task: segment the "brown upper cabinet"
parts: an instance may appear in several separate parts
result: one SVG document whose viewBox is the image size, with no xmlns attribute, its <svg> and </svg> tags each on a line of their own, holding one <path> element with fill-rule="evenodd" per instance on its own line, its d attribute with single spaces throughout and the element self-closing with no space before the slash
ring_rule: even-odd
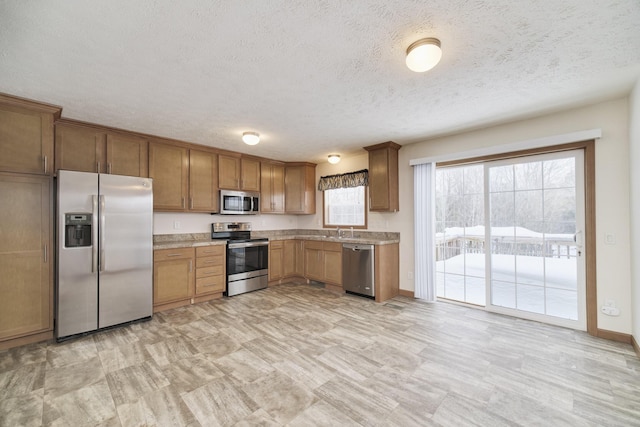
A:
<svg viewBox="0 0 640 427">
<path fill-rule="evenodd" d="M 219 154 L 219 184 L 220 188 L 233 190 L 260 191 L 260 160 L 242 156 L 235 156 L 231 154 Z"/>
<path fill-rule="evenodd" d="M 0 94 L 0 171 L 24 173 L 42 175 L 49 175 L 53 173 L 54 137 L 54 121 L 60 116 L 61 108 L 59 107 Z"/>
<path fill-rule="evenodd" d="M 180 146 L 152 141 L 149 146 L 149 177 L 153 179 L 154 210 L 165 211 L 183 211 L 187 210 L 189 168 L 189 149 Z"/>
<path fill-rule="evenodd" d="M 370 211 L 388 212 L 397 212 L 399 208 L 398 161 L 398 150 L 402 147 L 398 144 L 391 141 L 363 148 L 369 152 L 369 195 L 370 199 L 369 208 Z"/>
<path fill-rule="evenodd" d="M 139 136 L 107 131 L 106 129 L 83 125 L 68 121 L 58 121 L 56 125 L 56 170 L 61 169 L 88 172 L 107 173 L 112 174 L 144 177 L 148 176 L 148 140 Z"/>
<path fill-rule="evenodd" d="M 213 213 L 218 211 L 218 154 L 213 151 L 192 149 L 166 142 L 151 141 L 149 151 L 149 176 L 153 178 L 154 196 L 154 210 L 160 211 L 205 212 Z"/>
<path fill-rule="evenodd" d="M 307 163 L 288 163 L 285 167 L 285 212 L 289 214 L 314 214 L 316 210 L 315 171 L 315 164 Z"/>
<path fill-rule="evenodd" d="M 190 149 L 189 152 L 189 210 L 196 212 L 218 212 L 219 208 L 218 191 L 218 155 L 212 152 Z"/>
<path fill-rule="evenodd" d="M 262 213 L 285 213 L 285 168 L 283 163 L 267 162 L 261 162 L 261 197 L 260 201 L 261 205 L 260 209 Z"/>
</svg>

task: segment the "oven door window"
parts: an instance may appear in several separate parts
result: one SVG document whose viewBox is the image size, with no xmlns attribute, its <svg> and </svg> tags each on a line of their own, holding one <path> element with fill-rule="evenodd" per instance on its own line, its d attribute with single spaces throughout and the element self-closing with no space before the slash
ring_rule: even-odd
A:
<svg viewBox="0 0 640 427">
<path fill-rule="evenodd" d="M 263 245 L 261 246 L 256 246 L 236 248 L 228 248 L 227 253 L 227 274 L 230 275 L 266 269 L 268 268 L 268 245 Z"/>
</svg>

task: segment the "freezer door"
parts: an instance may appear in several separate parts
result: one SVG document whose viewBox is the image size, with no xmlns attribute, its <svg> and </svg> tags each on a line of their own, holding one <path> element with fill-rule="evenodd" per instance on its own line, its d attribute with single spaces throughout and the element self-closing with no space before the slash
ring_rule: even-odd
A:
<svg viewBox="0 0 640 427">
<path fill-rule="evenodd" d="M 58 187 L 57 236 L 58 259 L 57 270 L 57 297 L 56 336 L 60 338 L 95 330 L 98 326 L 98 286 L 97 255 L 98 175 L 90 173 L 65 171 L 61 170 L 58 174 L 57 183 Z M 73 240 L 68 238 L 65 233 L 67 226 L 64 219 L 71 213 L 80 216 L 90 217 L 92 221 L 91 232 L 91 246 L 74 247 Z"/>
<path fill-rule="evenodd" d="M 99 266 L 99 329 L 150 316 L 152 315 L 153 282 L 153 200 L 151 179 L 113 175 L 100 174 L 100 232 L 99 243 L 100 247 Z"/>
</svg>

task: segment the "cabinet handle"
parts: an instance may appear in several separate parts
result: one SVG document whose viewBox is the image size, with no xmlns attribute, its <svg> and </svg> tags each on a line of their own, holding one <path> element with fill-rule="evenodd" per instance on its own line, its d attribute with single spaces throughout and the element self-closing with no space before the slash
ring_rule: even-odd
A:
<svg viewBox="0 0 640 427">
<path fill-rule="evenodd" d="M 165 256 L 170 257 L 176 257 L 182 255 L 179 253 L 177 254 L 168 254 Z"/>
<path fill-rule="evenodd" d="M 48 169 L 48 157 L 45 155 L 43 159 L 44 161 L 44 173 L 47 173 Z"/>
<path fill-rule="evenodd" d="M 110 162 L 108 163 L 107 164 L 108 172 L 106 173 L 111 174 L 112 172 L 112 163 Z"/>
<path fill-rule="evenodd" d="M 181 199 L 181 203 L 183 210 L 185 207 L 185 197 L 182 197 Z"/>
<path fill-rule="evenodd" d="M 189 272 L 192 272 L 193 270 L 192 266 L 193 262 L 194 261 L 190 260 L 189 265 Z"/>
<path fill-rule="evenodd" d="M 97 166 L 96 171 L 96 173 L 100 173 L 100 162 L 98 162 L 100 161 L 96 162 Z"/>
<path fill-rule="evenodd" d="M 46 243 L 44 246 L 44 263 L 47 263 L 48 261 L 48 246 Z"/>
<path fill-rule="evenodd" d="M 190 197 L 190 209 L 193 209 L 194 208 L 193 197 Z"/>
</svg>

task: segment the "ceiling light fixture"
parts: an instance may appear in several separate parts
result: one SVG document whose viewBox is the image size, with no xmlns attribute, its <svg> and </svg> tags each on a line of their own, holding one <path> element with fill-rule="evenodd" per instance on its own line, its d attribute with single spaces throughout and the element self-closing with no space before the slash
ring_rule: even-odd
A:
<svg viewBox="0 0 640 427">
<path fill-rule="evenodd" d="M 409 69 L 415 72 L 424 72 L 430 70 L 438 64 L 442 56 L 441 44 L 439 40 L 435 38 L 424 38 L 412 43 L 407 49 L 406 64 Z"/>
<path fill-rule="evenodd" d="M 332 164 L 336 164 L 340 162 L 341 159 L 339 154 L 330 154 L 328 157 L 328 162 Z"/>
<path fill-rule="evenodd" d="M 248 145 L 254 145 L 258 144 L 260 140 L 260 136 L 259 133 L 255 132 L 243 132 L 242 137 L 243 142 L 247 144 Z"/>
</svg>

